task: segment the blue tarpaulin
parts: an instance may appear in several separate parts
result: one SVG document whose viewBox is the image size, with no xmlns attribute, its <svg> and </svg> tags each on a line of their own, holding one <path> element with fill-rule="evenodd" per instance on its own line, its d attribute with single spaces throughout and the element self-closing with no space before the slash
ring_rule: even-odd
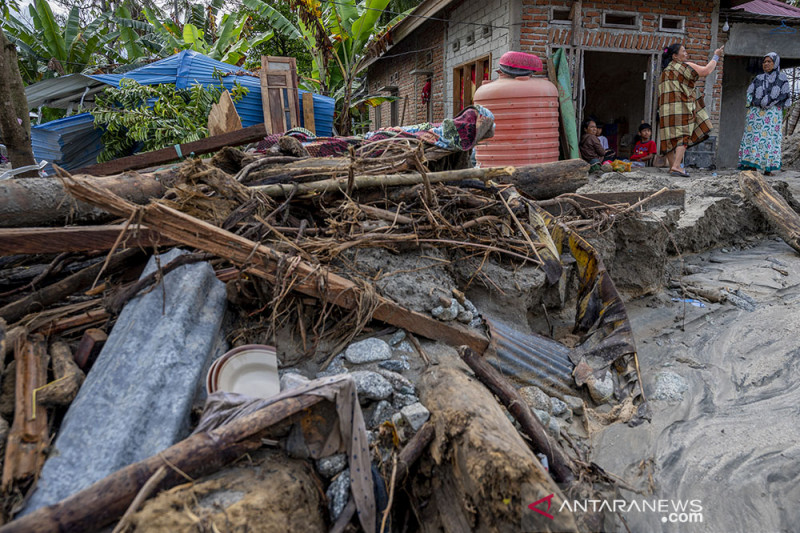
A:
<svg viewBox="0 0 800 533">
<path fill-rule="evenodd" d="M 236 82 L 250 90 L 235 106 L 241 119 L 243 127 L 264 123 L 260 78 L 238 67 L 212 59 L 202 54 L 189 50 L 185 50 L 175 55 L 122 74 L 110 74 L 92 75 L 88 77 L 118 87 L 122 79 L 132 79 L 143 85 L 152 85 L 165 83 L 176 84 L 176 88 L 187 88 L 198 83 L 207 86 L 218 86 L 219 82 L 213 75 L 215 70 L 231 74 L 223 78 L 223 85 L 230 90 Z M 334 98 L 313 94 L 315 124 L 317 136 L 333 136 Z M 307 91 L 300 90 L 301 117 L 302 121 L 302 94 Z"/>
<path fill-rule="evenodd" d="M 93 116 L 89 113 L 84 113 L 49 122 L 31 127 L 31 139 L 34 156 L 37 161 L 45 160 L 49 163 L 44 169 L 46 173 L 53 173 L 52 162 L 67 170 L 72 170 L 97 163 L 97 157 L 103 149 L 101 138 L 103 133 L 102 129 L 95 129 Z"/>
</svg>

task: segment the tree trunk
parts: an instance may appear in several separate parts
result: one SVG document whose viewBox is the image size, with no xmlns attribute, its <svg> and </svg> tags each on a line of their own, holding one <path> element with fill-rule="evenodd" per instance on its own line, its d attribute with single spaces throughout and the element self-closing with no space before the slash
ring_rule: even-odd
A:
<svg viewBox="0 0 800 533">
<path fill-rule="evenodd" d="M 35 164 L 31 145 L 29 112 L 22 79 L 19 72 L 16 49 L 14 45 L 6 39 L 4 32 L 0 29 L 0 136 L 7 148 L 9 159 L 13 168 Z M 29 171 L 19 177 L 34 177 L 39 175 L 37 171 Z"/>
<path fill-rule="evenodd" d="M 536 200 L 544 200 L 556 197 L 562 194 L 575 192 L 579 188 L 588 183 L 588 173 L 590 165 L 581 159 L 573 159 L 560 161 L 527 165 L 516 167 L 513 176 L 499 180 L 514 184 L 521 193 Z"/>
</svg>

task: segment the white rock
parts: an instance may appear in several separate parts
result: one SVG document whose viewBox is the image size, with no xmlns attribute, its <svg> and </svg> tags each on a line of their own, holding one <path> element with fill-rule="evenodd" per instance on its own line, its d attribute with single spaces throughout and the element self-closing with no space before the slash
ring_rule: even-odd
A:
<svg viewBox="0 0 800 533">
<path fill-rule="evenodd" d="M 392 358 L 392 350 L 388 343 L 380 339 L 374 338 L 370 338 L 350 345 L 345 351 L 344 356 L 347 361 L 353 364 L 361 364 L 378 361 L 387 360 Z"/>
<path fill-rule="evenodd" d="M 414 432 L 417 432 L 430 417 L 430 413 L 425 406 L 418 402 L 402 408 L 401 412 L 405 420 Z"/>
</svg>

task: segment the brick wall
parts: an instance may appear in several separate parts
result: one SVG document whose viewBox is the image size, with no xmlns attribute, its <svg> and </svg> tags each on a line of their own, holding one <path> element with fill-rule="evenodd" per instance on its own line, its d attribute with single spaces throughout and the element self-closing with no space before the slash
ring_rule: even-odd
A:
<svg viewBox="0 0 800 533">
<path fill-rule="evenodd" d="M 597 50 L 623 51 L 627 50 L 660 53 L 667 45 L 681 41 L 686 47 L 690 60 L 703 64 L 711 57 L 712 27 L 714 0 L 600 0 L 582 2 L 582 32 L 581 45 L 585 48 Z M 552 7 L 571 8 L 573 2 L 569 0 L 522 0 L 522 26 L 520 38 L 521 49 L 545 58 L 553 47 L 570 45 L 572 41 L 571 24 L 550 24 Z M 638 27 L 633 29 L 603 27 L 603 12 L 636 15 Z M 722 76 L 722 65 L 715 76 L 709 78 L 714 84 L 711 101 L 707 97 L 706 102 L 715 124 L 718 125 Z M 659 25 L 661 16 L 676 17 L 685 17 L 684 32 L 659 31 Z M 726 36 L 718 29 L 718 46 L 722 45 Z M 704 80 L 698 83 L 699 91 L 704 91 Z"/>
<path fill-rule="evenodd" d="M 410 75 L 411 70 L 433 71 L 431 95 L 433 122 L 443 121 L 445 114 L 444 103 L 445 99 L 443 58 L 444 50 L 445 23 L 441 21 L 429 21 L 419 28 L 368 69 L 368 82 L 370 93 L 388 96 L 388 92 L 379 92 L 380 88 L 387 86 L 398 86 L 398 120 L 404 125 L 412 125 L 426 121 L 427 105 L 422 102 L 421 94 L 427 79 L 425 75 Z M 374 129 L 376 112 L 381 112 L 381 126 L 386 127 L 391 125 L 390 104 L 385 102 L 381 107 L 370 110 L 370 117 Z M 402 116 L 405 105 L 405 118 Z"/>
<path fill-rule="evenodd" d="M 445 57 L 445 77 L 446 81 L 445 92 L 446 98 L 445 113 L 448 117 L 453 116 L 453 69 L 462 64 L 474 61 L 491 53 L 492 64 L 491 73 L 497 71 L 499 58 L 509 49 L 509 30 L 510 20 L 507 0 L 466 0 L 452 9 L 447 34 Z M 491 26 L 491 34 L 487 36 L 482 32 L 482 25 Z M 453 44 L 458 42 L 458 51 L 454 50 Z"/>
</svg>

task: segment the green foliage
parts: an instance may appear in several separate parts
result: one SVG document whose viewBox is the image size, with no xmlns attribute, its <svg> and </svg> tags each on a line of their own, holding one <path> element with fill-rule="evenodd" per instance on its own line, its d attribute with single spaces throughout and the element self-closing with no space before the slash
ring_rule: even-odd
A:
<svg viewBox="0 0 800 533">
<path fill-rule="evenodd" d="M 110 32 L 108 25 L 109 15 L 101 15 L 83 27 L 80 22 L 80 10 L 76 6 L 71 9 L 62 28 L 46 0 L 36 0 L 28 7 L 32 26 L 9 13 L 3 27 L 9 40 L 16 45 L 19 53 L 20 72 L 26 85 L 59 74 L 77 73 L 94 70 L 98 60 L 102 58 L 101 53 L 107 51 L 109 44 L 119 38 L 119 34 Z"/>
<path fill-rule="evenodd" d="M 106 129 L 103 136 L 104 150 L 97 159 L 101 162 L 129 155 L 135 147 L 141 147 L 141 151 L 156 150 L 168 146 L 198 140 L 207 136 L 207 120 L 212 105 L 218 102 L 223 89 L 217 87 L 205 88 L 198 84 L 186 89 L 178 89 L 172 84 L 145 86 L 131 80 L 123 79 L 119 88 L 107 88 L 96 100 L 96 107 L 91 111 L 96 126 Z M 231 93 L 233 101 L 237 102 L 247 93 L 247 89 L 236 83 Z"/>
</svg>

